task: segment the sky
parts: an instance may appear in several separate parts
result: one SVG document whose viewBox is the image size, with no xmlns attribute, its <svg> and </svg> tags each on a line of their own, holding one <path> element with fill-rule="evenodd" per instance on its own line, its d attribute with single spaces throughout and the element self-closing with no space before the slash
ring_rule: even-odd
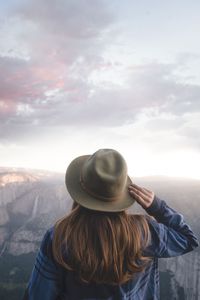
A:
<svg viewBox="0 0 200 300">
<path fill-rule="evenodd" d="M 167 1 L 149 0 L 109 0 L 9 0 L 0 2 L 0 166 L 33 168 L 64 172 L 71 160 L 80 155 L 91 154 L 102 148 L 110 148 L 118 150 L 125 158 L 130 176 L 165 175 L 200 179 L 200 41 L 199 37 L 200 21 L 199 15 L 200 5 L 199 0 L 171 0 Z"/>
</svg>

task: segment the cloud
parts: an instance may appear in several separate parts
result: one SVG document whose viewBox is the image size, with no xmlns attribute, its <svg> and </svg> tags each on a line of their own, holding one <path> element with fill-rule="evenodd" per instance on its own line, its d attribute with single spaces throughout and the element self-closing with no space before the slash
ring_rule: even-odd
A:
<svg viewBox="0 0 200 300">
<path fill-rule="evenodd" d="M 192 125 L 189 121 L 195 113 L 200 112 L 200 86 L 189 81 L 179 74 L 185 57 L 180 55 L 175 63 L 159 63 L 154 61 L 149 63 L 124 65 L 121 63 L 109 61 L 109 56 L 105 59 L 106 49 L 115 42 L 115 18 L 110 11 L 106 1 L 62 0 L 58 1 L 30 0 L 19 4 L 2 24 L 0 54 L 0 107 L 1 125 L 0 136 L 2 141 L 18 140 L 23 136 L 31 136 L 36 135 L 40 132 L 49 132 L 49 128 L 62 126 L 78 128 L 118 127 L 129 124 L 137 124 L 143 114 L 147 119 L 146 132 L 157 133 L 159 137 L 165 132 L 174 131 L 176 136 L 194 136 L 199 122 Z M 107 75 L 110 70 L 113 77 L 117 74 L 118 80 L 124 83 L 119 84 Z M 167 114 L 171 116 L 169 119 L 165 118 Z M 187 62 L 191 55 L 187 54 Z M 92 80 L 95 72 L 96 80 Z M 187 121 L 185 115 L 189 114 Z M 195 56 L 191 56 L 194 61 Z"/>
<path fill-rule="evenodd" d="M 200 86 L 193 84 L 179 81 L 179 78 L 173 74 L 178 66 L 174 65 L 156 64 L 133 66 L 129 71 L 129 78 L 125 87 L 109 84 L 104 87 L 96 85 L 88 81 L 88 78 L 79 77 L 79 68 L 73 73 L 65 75 L 65 80 L 59 77 L 59 67 L 50 72 L 42 66 L 33 66 L 28 62 L 17 61 L 12 59 L 11 63 L 7 58 L 4 64 L 4 75 L 1 79 L 2 85 L 0 96 L 2 102 L 2 110 L 6 120 L 10 119 L 10 124 L 34 124 L 40 126 L 45 124 L 51 126 L 67 125 L 82 126 L 118 126 L 128 123 L 134 123 L 138 115 L 143 111 L 151 115 L 161 113 L 171 113 L 176 116 L 181 116 L 186 113 L 192 113 L 200 110 L 200 105 L 198 100 L 200 95 Z M 3 105 L 7 105 L 10 110 L 5 110 Z"/>
<path fill-rule="evenodd" d="M 82 100 L 83 97 L 87 98 L 88 90 L 87 78 L 91 71 L 103 64 L 102 52 L 105 46 L 103 40 L 113 19 L 104 1 L 96 1 L 92 2 L 86 1 L 29 1 L 19 3 L 11 10 L 6 18 L 1 17 L 0 23 L 1 27 L 0 62 L 1 69 L 0 80 L 0 111 L 2 122 L 18 124 L 29 122 L 38 122 L 38 118 L 48 118 L 47 109 L 50 116 L 52 112 L 52 106 L 54 106 L 56 111 L 61 99 L 60 95 L 63 95 L 62 102 L 76 102 Z M 56 94 L 57 98 L 52 96 Z"/>
<path fill-rule="evenodd" d="M 53 35 L 57 35 L 57 34 L 66 38 L 70 37 L 74 39 L 87 38 L 96 37 L 99 33 L 99 28 L 106 28 L 112 18 L 105 1 L 99 0 L 93 1 L 81 0 L 67 0 L 69 1 L 61 0 L 56 1 L 52 0 L 30 0 L 23 3 L 23 6 L 19 7 L 18 12 L 25 18 L 39 24 L 40 28 L 49 33 Z"/>
<path fill-rule="evenodd" d="M 101 42 L 109 31 L 113 21 L 113 17 L 108 8 L 105 1 L 96 0 L 98 1 L 76 0 L 60 0 L 56 1 L 38 0 L 29 0 L 22 4 L 16 11 L 17 16 L 20 17 L 21 23 L 26 23 L 34 25 L 30 36 L 30 31 L 26 34 L 26 38 L 29 45 L 29 51 L 32 58 L 37 59 L 42 59 L 49 62 L 54 61 L 70 65 L 80 56 L 85 58 L 89 64 L 99 59 L 99 55 L 101 56 L 102 47 L 104 47 L 104 43 Z"/>
</svg>

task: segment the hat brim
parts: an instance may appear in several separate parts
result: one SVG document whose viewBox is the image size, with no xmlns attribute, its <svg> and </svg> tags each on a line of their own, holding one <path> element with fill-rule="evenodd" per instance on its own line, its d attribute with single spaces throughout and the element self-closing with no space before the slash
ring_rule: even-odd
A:
<svg viewBox="0 0 200 300">
<path fill-rule="evenodd" d="M 128 187 L 132 182 L 128 175 L 127 178 L 126 187 L 124 191 L 118 199 L 114 201 L 108 202 L 100 200 L 89 194 L 83 189 L 80 183 L 80 171 L 84 163 L 91 155 L 83 155 L 85 156 L 80 156 L 73 160 L 68 167 L 66 172 L 65 179 L 66 186 L 69 193 L 73 200 L 82 206 L 92 210 L 113 212 L 116 211 L 122 211 L 126 209 L 132 205 L 136 201 L 129 195 Z"/>
</svg>

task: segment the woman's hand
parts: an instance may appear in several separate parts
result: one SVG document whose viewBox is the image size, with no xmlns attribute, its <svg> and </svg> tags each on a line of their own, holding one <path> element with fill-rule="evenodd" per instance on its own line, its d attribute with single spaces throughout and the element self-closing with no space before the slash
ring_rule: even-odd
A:
<svg viewBox="0 0 200 300">
<path fill-rule="evenodd" d="M 132 183 L 128 188 L 130 195 L 145 209 L 149 207 L 152 203 L 155 195 L 154 192 L 149 190 L 145 188 L 140 187 L 135 184 Z"/>
</svg>

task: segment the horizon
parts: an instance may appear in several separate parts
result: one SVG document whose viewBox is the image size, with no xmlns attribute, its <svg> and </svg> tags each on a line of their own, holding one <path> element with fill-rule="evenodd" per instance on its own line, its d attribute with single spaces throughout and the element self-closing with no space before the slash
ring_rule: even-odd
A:
<svg viewBox="0 0 200 300">
<path fill-rule="evenodd" d="M 54 0 L 49 6 L 47 0 L 8 0 L 0 5 L 0 165 L 6 165 L 65 172 L 67 165 L 77 156 L 94 153 L 97 149 L 108 148 L 119 150 L 127 162 L 129 173 L 139 176 L 167 176 L 200 179 L 200 42 L 198 36 L 200 2 L 196 0 L 189 2 L 185 0 L 162 2 L 145 0 L 141 2 L 129 0 L 125 3 L 118 0 L 107 1 L 103 0 L 88 1 L 70 0 Z"/>
<path fill-rule="evenodd" d="M 41 172 L 64 176 L 65 175 L 65 171 L 56 171 L 48 169 L 31 168 L 7 166 L 0 166 L 0 175 L 2 174 L 1 170 L 4 169 L 8 172 L 14 173 L 15 172 L 20 172 L 25 173 L 25 172 L 29 173 L 34 172 Z M 171 180 L 175 180 L 179 181 L 183 180 L 184 181 L 186 180 L 191 181 L 195 181 L 199 182 L 200 180 L 200 178 L 189 177 L 181 176 L 174 176 L 159 174 L 154 175 L 152 174 L 139 176 L 131 175 L 131 173 L 127 175 L 132 179 L 134 178 L 137 179 L 144 179 L 167 180 L 167 179 Z"/>
</svg>

